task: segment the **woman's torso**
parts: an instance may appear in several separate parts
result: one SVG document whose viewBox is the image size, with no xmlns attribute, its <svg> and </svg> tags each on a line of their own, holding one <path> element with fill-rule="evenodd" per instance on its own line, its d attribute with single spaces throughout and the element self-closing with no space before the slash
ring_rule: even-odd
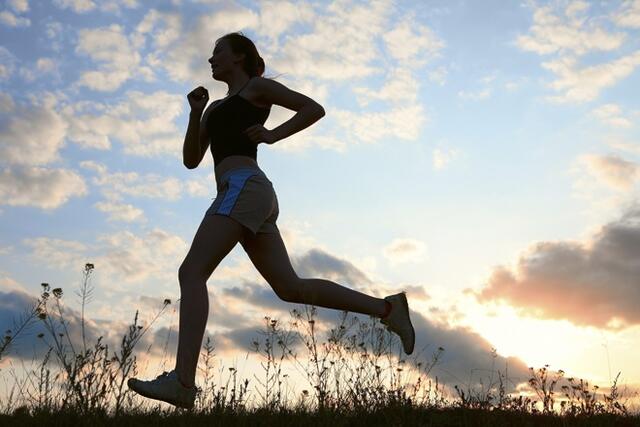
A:
<svg viewBox="0 0 640 427">
<path fill-rule="evenodd" d="M 249 166 L 258 167 L 257 160 L 257 144 L 250 140 L 248 136 L 241 131 L 255 124 L 264 124 L 270 112 L 270 106 L 265 106 L 261 104 L 255 91 L 250 84 L 251 78 L 239 92 L 212 103 L 205 113 L 204 121 L 210 140 L 211 145 L 210 149 L 214 158 L 216 179 L 218 180 L 226 171 L 239 167 L 245 167 Z"/>
</svg>

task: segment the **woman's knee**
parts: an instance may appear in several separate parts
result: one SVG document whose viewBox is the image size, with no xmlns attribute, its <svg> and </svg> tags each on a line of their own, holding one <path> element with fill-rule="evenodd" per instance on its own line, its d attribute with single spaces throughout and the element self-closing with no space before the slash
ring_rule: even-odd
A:
<svg viewBox="0 0 640 427">
<path fill-rule="evenodd" d="M 188 284 L 202 282 L 206 282 L 208 276 L 195 265 L 187 262 L 183 262 L 178 270 L 178 277 L 179 283 L 181 288 Z"/>
<path fill-rule="evenodd" d="M 285 281 L 270 283 L 276 294 L 280 299 L 286 302 L 290 302 L 295 303 L 300 301 L 301 290 L 304 285 L 301 279 L 298 278 Z"/>
</svg>

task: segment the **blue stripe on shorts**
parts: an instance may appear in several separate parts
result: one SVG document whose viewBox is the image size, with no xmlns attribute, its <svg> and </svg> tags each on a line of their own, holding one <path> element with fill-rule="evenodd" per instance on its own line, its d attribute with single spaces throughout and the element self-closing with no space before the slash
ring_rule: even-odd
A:
<svg viewBox="0 0 640 427">
<path fill-rule="evenodd" d="M 233 208 L 248 178 L 258 174 L 255 169 L 236 169 L 228 172 L 234 172 L 230 174 L 225 174 L 225 178 L 228 175 L 229 184 L 226 193 L 219 206 L 214 212 L 226 215 L 229 215 Z"/>
</svg>

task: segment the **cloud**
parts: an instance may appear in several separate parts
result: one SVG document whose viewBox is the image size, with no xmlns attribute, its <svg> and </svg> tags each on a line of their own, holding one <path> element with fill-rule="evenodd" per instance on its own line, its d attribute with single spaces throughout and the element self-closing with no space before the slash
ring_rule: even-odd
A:
<svg viewBox="0 0 640 427">
<path fill-rule="evenodd" d="M 383 248 L 384 257 L 393 264 L 396 264 L 410 262 L 422 262 L 425 258 L 426 246 L 424 242 L 410 238 L 395 238 L 390 244 Z"/>
<path fill-rule="evenodd" d="M 129 38 L 123 32 L 121 25 L 113 24 L 107 27 L 80 30 L 78 34 L 78 43 L 75 50 L 77 53 L 86 55 L 100 64 L 100 69 L 82 72 L 76 86 L 84 86 L 97 91 L 113 91 L 119 88 L 128 80 L 139 76 L 148 81 L 153 80 L 153 71 L 148 67 L 141 64 L 141 56 L 137 50 L 141 40 L 133 36 Z"/>
<path fill-rule="evenodd" d="M 14 27 L 27 27 L 31 25 L 30 19 L 18 16 L 9 11 L 5 10 L 0 12 L 0 22 L 7 26 Z"/>
<path fill-rule="evenodd" d="M 640 63 L 640 51 L 629 53 L 615 59 L 586 66 L 579 65 L 578 58 L 590 52 L 600 51 L 609 52 L 617 50 L 626 42 L 626 34 L 622 32 L 609 32 L 600 25 L 601 20 L 596 16 L 590 16 L 588 20 L 583 15 L 590 7 L 589 3 L 582 1 L 574 1 L 562 4 L 567 5 L 562 12 L 550 5 L 534 7 L 533 24 L 529 30 L 529 34 L 517 37 L 515 44 L 521 49 L 535 52 L 541 55 L 556 55 L 555 59 L 543 62 L 542 67 L 554 73 L 557 77 L 548 85 L 561 94 L 554 96 L 549 96 L 547 100 L 558 103 L 575 102 L 587 102 L 597 98 L 602 89 L 612 86 L 630 74 Z"/>
<path fill-rule="evenodd" d="M 462 90 L 458 92 L 458 96 L 463 99 L 476 101 L 487 98 L 491 95 L 491 88 L 485 88 L 475 91 L 466 91 Z"/>
<path fill-rule="evenodd" d="M 444 150 L 446 149 L 435 148 L 433 151 L 433 165 L 436 170 L 441 170 L 443 169 L 456 158 L 459 156 L 460 150 L 456 148 Z"/>
<path fill-rule="evenodd" d="M 9 6 L 15 11 L 19 13 L 23 13 L 28 11 L 29 7 L 28 0 L 8 0 L 7 5 Z"/>
<path fill-rule="evenodd" d="M 97 240 L 100 244 L 104 255 L 94 257 L 96 265 L 104 265 L 105 274 L 118 284 L 116 288 L 121 287 L 120 282 L 124 285 L 141 282 L 147 280 L 166 281 L 170 279 L 172 284 L 175 284 L 178 269 L 182 259 L 188 250 L 188 245 L 182 238 L 158 228 L 154 228 L 140 236 L 128 231 L 100 235 Z"/>
<path fill-rule="evenodd" d="M 501 301 L 515 307 L 524 315 L 550 319 L 565 319 L 577 325 L 616 330 L 640 323 L 640 313 L 637 309 L 640 302 L 637 283 L 640 276 L 640 265 L 637 260 L 640 249 L 640 206 L 634 205 L 617 219 L 604 225 L 586 241 L 545 241 L 535 243 L 520 255 L 516 268 L 502 266 L 496 267 L 482 290 L 473 293 L 480 302 Z"/>
<path fill-rule="evenodd" d="M 617 128 L 628 128 L 632 127 L 632 122 L 628 118 L 623 116 L 622 111 L 619 105 L 611 103 L 607 104 L 604 104 L 597 108 L 591 111 L 592 115 L 598 118 L 604 123 Z"/>
<path fill-rule="evenodd" d="M 105 165 L 94 161 L 80 161 L 81 167 L 93 172 L 97 175 L 90 179 L 92 183 L 100 188 L 106 200 L 97 202 L 93 206 L 99 211 L 108 214 L 107 221 L 137 222 L 146 223 L 146 218 L 143 210 L 131 204 L 123 202 L 125 196 L 140 198 L 152 198 L 173 201 L 181 199 L 185 194 L 195 197 L 207 197 L 212 195 L 214 179 L 213 172 L 208 175 L 206 180 L 196 179 L 186 181 L 173 177 L 167 177 L 152 173 L 141 175 L 136 172 L 109 172 Z M 207 187 L 206 181 L 213 183 Z"/>
<path fill-rule="evenodd" d="M 46 75 L 51 74 L 58 79 L 60 78 L 58 71 L 58 65 L 56 61 L 51 58 L 42 57 L 37 59 L 34 65 L 27 67 L 20 67 L 20 74 L 23 79 L 28 82 L 31 82 Z"/>
<path fill-rule="evenodd" d="M 126 230 L 98 235 L 94 244 L 90 245 L 72 240 L 56 239 L 45 237 L 24 239 L 22 243 L 32 248 L 32 256 L 49 267 L 60 270 L 73 269 L 88 262 L 93 263 L 102 273 L 98 280 L 103 288 L 113 291 L 131 290 L 130 286 L 149 280 L 154 281 L 154 285 L 159 291 L 176 290 L 177 272 L 181 262 L 188 250 L 188 244 L 181 237 L 158 228 L 154 228 L 138 235 Z"/>
<path fill-rule="evenodd" d="M 0 171 L 0 204 L 11 206 L 30 206 L 45 209 L 56 209 L 66 203 L 70 198 L 88 195 L 87 187 L 82 177 L 74 171 L 65 169 L 55 169 L 27 166 L 23 167 L 6 168 Z"/>
<path fill-rule="evenodd" d="M 36 318 L 29 328 L 19 335 L 8 353 L 8 357 L 26 360 L 41 360 L 50 344 L 53 345 L 53 340 L 41 320 Z M 37 297 L 25 292 L 0 290 L 0 326 L 3 331 L 10 328 L 24 318 L 25 314 L 36 304 Z M 99 337 L 103 337 L 102 343 L 107 344 L 112 352 L 118 348 L 123 336 L 127 330 L 129 322 L 107 319 L 94 320 L 85 315 L 85 336 L 87 347 L 94 345 Z M 83 349 L 82 333 L 82 317 L 80 312 L 68 306 L 65 302 L 66 295 L 64 293 L 61 302 L 63 318 L 67 326 L 71 343 L 77 353 Z M 63 332 L 53 295 L 50 295 L 47 305 L 49 314 L 58 332 Z M 152 343 L 150 334 L 145 334 L 134 350 L 134 355 L 139 356 L 142 350 L 148 348 Z M 68 351 L 71 352 L 66 336 L 59 337 L 67 347 Z M 57 364 L 57 359 L 52 356 L 52 363 Z M 36 336 L 40 333 L 44 333 L 43 339 Z M 138 324 L 146 324 L 143 319 Z"/>
<path fill-rule="evenodd" d="M 309 278 L 320 277 L 357 287 L 370 284 L 371 280 L 360 270 L 348 261 L 336 257 L 320 249 L 314 248 L 302 255 L 292 257 L 291 262 L 294 269 L 300 278 Z"/>
<path fill-rule="evenodd" d="M 113 202 L 97 202 L 94 206 L 100 211 L 108 214 L 107 221 L 111 222 L 115 221 L 132 222 L 146 222 L 146 218 L 144 216 L 144 211 L 132 205 L 128 204 Z"/>
<path fill-rule="evenodd" d="M 91 0 L 54 0 L 53 3 L 57 6 L 63 9 L 69 8 L 77 13 L 85 13 L 95 8 L 95 3 Z"/>
<path fill-rule="evenodd" d="M 87 261 L 86 254 L 89 250 L 89 246 L 81 242 L 77 241 L 43 237 L 23 239 L 22 243 L 31 249 L 33 257 L 39 259 L 51 267 L 56 267 L 60 269 L 74 269 L 79 265 L 84 265 Z"/>
<path fill-rule="evenodd" d="M 111 139 L 118 139 L 123 145 L 124 154 L 147 157 L 169 154 L 178 159 L 182 159 L 181 146 L 175 142 L 183 138 L 182 131 L 176 126 L 175 119 L 182 114 L 185 101 L 182 96 L 162 91 L 147 93 L 136 91 L 129 91 L 124 94 L 125 99 L 112 105 L 91 101 L 81 101 L 64 106 L 60 111 L 69 126 L 68 135 L 69 139 L 84 147 L 104 150 L 111 148 Z"/>
<path fill-rule="evenodd" d="M 601 179 L 612 188 L 621 191 L 629 191 L 640 176 L 640 168 L 636 163 L 628 161 L 616 155 L 603 156 L 591 154 L 586 154 L 579 157 L 578 162 L 586 168 L 588 173 L 597 178 Z"/>
<path fill-rule="evenodd" d="M 598 25 L 598 20 L 579 17 L 589 9 L 589 3 L 582 1 L 573 1 L 568 3 L 563 12 L 555 10 L 553 6 L 547 5 L 534 8 L 533 23 L 529 30 L 529 34 L 517 36 L 516 45 L 522 49 L 532 51 L 542 55 L 555 53 L 581 55 L 594 50 L 609 51 L 619 48 L 627 38 L 624 32 L 608 32 Z"/>
<path fill-rule="evenodd" d="M 412 68 L 421 65 L 438 56 L 440 51 L 445 47 L 444 41 L 437 36 L 429 27 L 422 25 L 410 16 L 406 16 L 396 22 L 394 28 L 384 33 L 383 38 L 389 55 L 404 64 L 408 62 Z"/>
<path fill-rule="evenodd" d="M 0 81 L 9 79 L 13 73 L 17 59 L 15 55 L 10 51 L 4 47 L 0 45 Z"/>
<path fill-rule="evenodd" d="M 80 14 L 85 14 L 97 8 L 101 11 L 106 12 L 110 12 L 118 14 L 121 12 L 121 7 L 132 9 L 132 8 L 136 8 L 140 5 L 137 0 L 100 0 L 98 3 L 91 0 L 54 0 L 53 4 L 62 9 L 70 9 L 74 12 Z"/>
<path fill-rule="evenodd" d="M 389 140 L 389 138 L 415 141 L 419 136 L 423 126 L 430 120 L 428 116 L 421 105 L 415 104 L 380 112 L 367 112 L 359 113 L 333 108 L 332 115 L 347 134 L 347 140 L 353 142 L 376 143 L 374 142 Z"/>
<path fill-rule="evenodd" d="M 612 20 L 618 25 L 622 27 L 633 28 L 640 28 L 640 0 L 625 0 L 618 11 L 614 13 Z"/>
<path fill-rule="evenodd" d="M 58 153 L 64 142 L 67 128 L 67 124 L 61 115 L 56 112 L 54 108 L 57 101 L 53 98 L 48 101 L 43 99 L 40 103 L 22 104 L 24 103 L 6 102 L 10 98 L 5 98 L 0 116 L 0 164 L 27 165 L 41 165 L 60 160 Z"/>
<path fill-rule="evenodd" d="M 388 76 L 383 86 L 379 88 L 371 88 L 364 86 L 357 86 L 352 89 L 357 96 L 357 100 L 361 106 L 365 106 L 372 100 L 379 100 L 390 101 L 399 104 L 417 101 L 419 85 L 411 70 L 404 66 L 402 67 L 395 67 L 387 72 Z"/>
<path fill-rule="evenodd" d="M 580 68 L 579 69 L 575 57 L 562 57 L 556 60 L 545 62 L 541 65 L 556 74 L 557 78 L 548 85 L 558 92 L 564 92 L 560 95 L 547 97 L 551 101 L 560 103 L 573 102 L 585 102 L 593 100 L 598 96 L 602 89 L 613 86 L 621 80 L 631 74 L 640 63 L 640 50 L 609 62 Z"/>
<path fill-rule="evenodd" d="M 107 167 L 105 165 L 92 161 L 82 161 L 80 164 L 83 168 L 96 171 L 98 175 L 92 179 L 92 183 L 100 187 L 110 202 L 121 201 L 124 195 L 136 197 L 153 198 L 157 198 L 170 201 L 174 201 L 180 199 L 183 193 L 190 188 L 195 188 L 197 192 L 202 191 L 201 187 L 191 185 L 190 187 L 177 178 L 173 177 L 165 177 L 161 175 L 152 173 L 141 175 L 136 172 L 108 172 Z M 119 210 L 121 209 L 130 210 L 123 205 L 117 206 L 109 206 L 109 204 L 103 204 L 95 207 L 103 211 L 107 211 L 111 209 Z M 204 195 L 199 192 L 192 195 Z"/>
</svg>

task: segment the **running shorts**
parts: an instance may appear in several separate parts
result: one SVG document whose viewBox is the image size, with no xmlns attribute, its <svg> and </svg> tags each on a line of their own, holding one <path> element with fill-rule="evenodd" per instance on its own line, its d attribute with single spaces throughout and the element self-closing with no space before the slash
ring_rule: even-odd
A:
<svg viewBox="0 0 640 427">
<path fill-rule="evenodd" d="M 239 167 L 228 171 L 222 176 L 217 184 L 217 194 L 212 204 L 206 212 L 204 216 L 217 214 L 228 216 L 236 220 L 249 229 L 255 234 L 260 233 L 279 233 L 276 222 L 279 213 L 278 200 L 272 184 L 262 170 L 254 167 Z"/>
</svg>

